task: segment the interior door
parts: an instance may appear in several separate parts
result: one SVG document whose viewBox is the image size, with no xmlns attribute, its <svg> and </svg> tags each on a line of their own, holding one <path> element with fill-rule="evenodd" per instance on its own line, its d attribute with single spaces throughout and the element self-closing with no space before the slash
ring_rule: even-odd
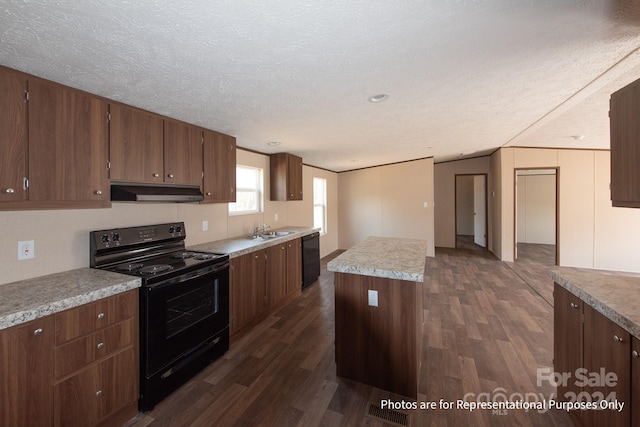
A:
<svg viewBox="0 0 640 427">
<path fill-rule="evenodd" d="M 476 175 L 473 177 L 474 189 L 474 243 L 486 248 L 486 184 L 484 175 Z"/>
</svg>

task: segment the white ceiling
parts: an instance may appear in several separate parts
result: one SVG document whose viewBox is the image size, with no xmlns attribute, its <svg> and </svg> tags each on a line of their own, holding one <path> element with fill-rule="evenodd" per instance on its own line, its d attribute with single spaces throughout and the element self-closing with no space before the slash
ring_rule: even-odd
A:
<svg viewBox="0 0 640 427">
<path fill-rule="evenodd" d="M 185 121 L 236 136 L 239 146 L 267 153 L 285 151 L 302 156 L 305 163 L 337 171 L 433 156 L 437 162 L 461 157 L 461 153 L 483 154 L 503 145 L 608 148 L 608 94 L 640 77 L 640 2 L 636 0 L 266 0 L 80 0 L 3 0 L 0 4 L 0 64 Z M 376 104 L 367 101 L 368 96 L 388 92 L 389 100 Z M 282 142 L 278 148 L 266 145 L 270 141 Z M 585 135 L 581 141 L 572 135 Z"/>
</svg>

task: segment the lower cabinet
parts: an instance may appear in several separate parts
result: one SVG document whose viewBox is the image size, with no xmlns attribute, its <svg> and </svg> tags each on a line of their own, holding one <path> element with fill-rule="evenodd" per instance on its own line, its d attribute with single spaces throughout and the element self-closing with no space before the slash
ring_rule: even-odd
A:
<svg viewBox="0 0 640 427">
<path fill-rule="evenodd" d="M 0 332 L 0 426 L 80 426 L 121 425 L 137 414 L 137 402 L 139 394 L 138 317 L 138 290 L 136 289 L 4 330 Z"/>
<path fill-rule="evenodd" d="M 230 334 L 232 339 L 236 338 L 248 331 L 251 327 L 277 310 L 289 300 L 301 292 L 302 271 L 301 262 L 301 239 L 297 239 L 277 244 L 230 260 Z"/>
<path fill-rule="evenodd" d="M 632 346 L 631 373 L 631 418 L 632 420 L 631 425 L 634 427 L 640 427 L 640 341 L 634 337 L 632 337 L 631 348 Z"/>
<path fill-rule="evenodd" d="M 0 331 L 0 425 L 4 427 L 43 426 L 51 426 L 52 397 L 51 376 L 53 363 L 54 323 L 53 315 Z"/>
<path fill-rule="evenodd" d="M 571 412 L 572 417 L 585 426 L 627 426 L 640 424 L 640 414 L 638 405 L 631 402 L 640 401 L 640 359 L 640 347 L 635 343 L 638 356 L 633 356 L 631 335 L 622 328 L 555 283 L 554 296 L 554 371 L 567 377 L 558 387 L 558 400 L 569 401 L 591 402 L 600 405 L 611 404 L 610 409 L 591 409 Z M 624 403 L 621 411 L 612 405 Z"/>
</svg>

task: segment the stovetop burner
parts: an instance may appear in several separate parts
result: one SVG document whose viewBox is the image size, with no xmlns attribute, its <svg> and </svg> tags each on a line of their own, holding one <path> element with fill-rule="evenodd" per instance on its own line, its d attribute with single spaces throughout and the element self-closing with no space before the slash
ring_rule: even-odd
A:
<svg viewBox="0 0 640 427">
<path fill-rule="evenodd" d="M 171 255 L 170 257 L 176 259 L 185 259 L 194 257 L 197 254 L 194 252 L 184 251 L 182 252 L 178 252 Z M 196 259 L 200 259 L 202 258 L 197 258 L 196 256 Z"/>
<path fill-rule="evenodd" d="M 118 271 L 126 271 L 131 272 L 139 269 L 143 267 L 143 263 L 127 263 L 129 264 L 124 264 L 120 265 L 115 268 Z"/>
<path fill-rule="evenodd" d="M 174 268 L 170 265 L 166 264 L 155 264 L 157 265 L 152 265 L 140 268 L 139 271 L 144 274 L 155 274 L 164 272 L 172 269 Z"/>
</svg>

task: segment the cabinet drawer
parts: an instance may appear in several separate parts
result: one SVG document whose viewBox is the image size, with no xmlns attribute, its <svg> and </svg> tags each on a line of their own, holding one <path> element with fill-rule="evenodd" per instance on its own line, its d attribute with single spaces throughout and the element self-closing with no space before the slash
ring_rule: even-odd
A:
<svg viewBox="0 0 640 427">
<path fill-rule="evenodd" d="M 134 334 L 134 319 L 129 319 L 122 322 L 99 331 L 79 339 L 69 342 L 55 349 L 55 376 L 56 380 L 61 378 L 83 368 L 94 361 L 101 359 L 133 344 Z"/>
<path fill-rule="evenodd" d="M 55 337 L 56 345 L 60 345 L 64 343 L 88 334 L 105 327 L 135 316 L 137 305 L 137 290 L 133 290 L 59 313 L 55 315 Z"/>
<path fill-rule="evenodd" d="M 95 364 L 62 382 L 58 383 L 54 389 L 54 426 L 92 426 L 104 420 L 110 415 L 126 405 L 136 401 L 138 397 L 137 384 L 138 380 L 137 359 L 134 348 L 124 351 L 100 363 Z"/>
</svg>

